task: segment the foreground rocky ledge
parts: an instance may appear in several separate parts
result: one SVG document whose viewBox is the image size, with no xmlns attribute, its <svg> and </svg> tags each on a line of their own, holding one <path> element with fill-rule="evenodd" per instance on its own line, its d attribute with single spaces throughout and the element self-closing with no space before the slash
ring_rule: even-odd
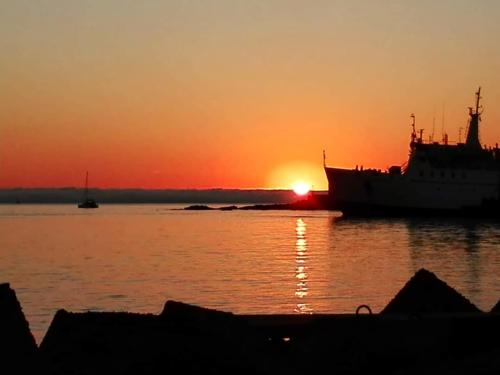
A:
<svg viewBox="0 0 500 375">
<path fill-rule="evenodd" d="M 10 287 L 8 283 L 0 284 L 0 374 L 9 373 L 1 370 L 12 368 L 16 368 L 18 373 L 24 373 L 29 372 L 37 361 L 38 350 L 34 338 L 30 332 L 28 323 L 25 318 L 15 293 Z"/>
<path fill-rule="evenodd" d="M 38 350 L 35 346 L 19 305 L 8 285 L 0 296 L 0 322 L 2 329 L 15 320 L 23 324 L 12 325 L 12 334 L 4 339 L 0 360 L 0 373 L 21 373 L 30 366 L 43 374 L 143 374 L 176 373 L 250 374 L 301 373 L 372 374 L 500 374 L 500 315 L 493 311 L 485 313 L 429 271 L 420 270 L 408 282 L 380 314 L 336 314 L 292 315 L 238 315 L 199 307 L 169 300 L 160 315 L 107 312 L 73 313 L 62 310 L 57 312 Z M 14 320 L 3 313 L 7 310 L 13 312 Z M 16 360 L 6 361 L 5 353 Z M 6 340 L 12 340 L 12 345 L 5 346 Z"/>
</svg>

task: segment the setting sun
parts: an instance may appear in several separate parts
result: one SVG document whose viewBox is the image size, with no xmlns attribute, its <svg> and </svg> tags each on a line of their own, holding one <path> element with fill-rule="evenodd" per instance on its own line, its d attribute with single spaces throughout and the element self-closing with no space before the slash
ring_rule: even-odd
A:
<svg viewBox="0 0 500 375">
<path fill-rule="evenodd" d="M 307 183 L 303 182 L 297 182 L 293 184 L 293 190 L 296 194 L 301 196 L 305 195 L 310 192 L 311 186 L 311 185 Z"/>
</svg>

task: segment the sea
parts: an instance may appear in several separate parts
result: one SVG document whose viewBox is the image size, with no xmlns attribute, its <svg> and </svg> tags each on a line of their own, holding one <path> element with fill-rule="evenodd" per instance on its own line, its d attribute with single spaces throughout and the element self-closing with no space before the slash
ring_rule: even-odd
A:
<svg viewBox="0 0 500 375">
<path fill-rule="evenodd" d="M 0 283 L 8 282 L 15 291 L 37 342 L 41 342 L 56 311 L 62 309 L 75 312 L 96 311 L 125 311 L 156 314 L 161 312 L 166 301 L 171 300 L 242 314 L 274 314 L 354 313 L 358 306 L 366 304 L 375 312 L 380 311 L 419 269 L 426 267 L 484 311 L 489 311 L 500 297 L 500 222 L 442 218 L 414 219 L 349 219 L 334 211 L 268 211 L 246 210 L 222 211 L 188 211 L 181 209 L 187 205 L 102 205 L 97 209 L 79 209 L 74 205 L 19 205 L 0 205 Z"/>
</svg>

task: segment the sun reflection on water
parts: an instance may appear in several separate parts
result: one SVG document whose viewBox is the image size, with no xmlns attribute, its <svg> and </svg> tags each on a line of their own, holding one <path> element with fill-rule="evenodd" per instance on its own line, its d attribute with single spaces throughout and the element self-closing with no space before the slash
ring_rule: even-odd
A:
<svg viewBox="0 0 500 375">
<path fill-rule="evenodd" d="M 295 295 L 299 300 L 296 305 L 295 312 L 302 313 L 312 313 L 312 308 L 308 305 L 304 299 L 308 294 L 308 287 L 307 283 L 308 279 L 307 268 L 306 264 L 307 258 L 306 224 L 300 217 L 296 222 L 296 267 L 295 276 L 297 280 Z"/>
</svg>

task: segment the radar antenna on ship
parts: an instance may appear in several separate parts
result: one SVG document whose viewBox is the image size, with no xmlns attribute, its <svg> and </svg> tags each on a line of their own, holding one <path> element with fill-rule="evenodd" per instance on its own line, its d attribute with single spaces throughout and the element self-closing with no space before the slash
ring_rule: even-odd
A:
<svg viewBox="0 0 500 375">
<path fill-rule="evenodd" d="M 476 114 L 482 114 L 479 111 L 479 109 L 482 109 L 482 106 L 479 105 L 480 99 L 482 99 L 481 95 L 480 97 L 481 87 L 479 87 L 477 92 L 476 93 L 476 111 L 475 109 Z"/>
<path fill-rule="evenodd" d="M 469 107 L 469 114 L 470 116 L 483 114 L 482 113 L 482 106 L 478 103 L 480 103 L 480 99 L 482 99 L 481 95 L 480 97 L 481 87 L 479 87 L 477 92 L 475 94 L 476 98 L 476 102 L 475 109 L 474 109 L 471 107 Z M 481 109 L 481 113 L 480 111 Z"/>
</svg>

